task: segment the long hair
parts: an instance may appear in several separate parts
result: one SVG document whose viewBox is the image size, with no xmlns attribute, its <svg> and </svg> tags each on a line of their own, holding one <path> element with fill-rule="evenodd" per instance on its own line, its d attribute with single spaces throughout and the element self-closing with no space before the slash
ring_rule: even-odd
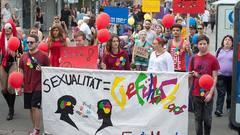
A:
<svg viewBox="0 0 240 135">
<path fill-rule="evenodd" d="M 0 39 L 0 49 L 2 49 L 3 56 L 4 55 L 5 55 L 6 52 L 5 47 L 5 38 L 6 34 L 5 36 L 5 30 L 3 25 L 2 32 Z M 10 23 L 12 27 L 12 33 L 13 37 L 17 37 L 17 33 L 16 26 L 12 19 L 10 19 L 9 18 L 8 23 Z"/>
<path fill-rule="evenodd" d="M 233 47 L 233 37 L 231 35 L 228 35 L 224 36 L 224 37 L 221 43 L 221 47 L 224 47 L 224 42 L 225 38 L 229 37 L 230 38 L 232 42 L 232 45 L 231 50 Z"/>
<path fill-rule="evenodd" d="M 67 45 L 66 40 L 65 36 L 64 38 L 64 33 L 61 25 L 59 24 L 53 24 L 53 26 L 51 28 L 49 35 L 48 42 L 48 46 L 51 47 L 52 47 L 53 42 L 55 42 L 56 41 L 56 37 L 53 37 L 53 31 L 54 29 L 58 29 L 59 31 L 58 37 L 57 38 L 59 38 L 63 46 L 66 46 Z"/>
<path fill-rule="evenodd" d="M 121 48 L 120 50 L 120 39 L 118 35 L 114 34 L 112 34 L 110 39 L 107 43 L 106 48 L 106 52 L 108 53 L 112 53 L 112 44 L 113 38 L 117 38 L 119 42 L 118 50 L 120 53 Z"/>
</svg>

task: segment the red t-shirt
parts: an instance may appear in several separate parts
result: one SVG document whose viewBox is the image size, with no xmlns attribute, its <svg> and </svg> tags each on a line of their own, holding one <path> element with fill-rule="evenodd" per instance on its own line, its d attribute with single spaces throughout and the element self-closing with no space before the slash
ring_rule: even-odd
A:
<svg viewBox="0 0 240 135">
<path fill-rule="evenodd" d="M 28 53 L 24 53 L 21 58 L 20 60 L 19 67 L 23 70 L 24 80 L 24 92 L 27 93 L 32 93 L 34 91 L 40 91 L 41 89 L 41 71 L 36 70 L 35 68 L 30 66 L 31 62 L 30 58 L 29 57 Z M 34 54 L 31 54 L 31 56 L 35 58 L 32 59 L 34 59 L 42 66 L 49 66 L 50 64 L 49 59 L 46 53 L 45 53 L 41 51 L 38 51 Z"/>
<path fill-rule="evenodd" d="M 193 57 L 191 57 L 189 64 L 189 72 L 194 71 L 198 72 L 201 75 L 207 74 L 212 76 L 212 72 L 214 71 L 218 71 L 220 68 L 219 64 L 215 56 L 214 56 L 209 53 L 203 56 L 201 56 L 195 55 L 194 58 L 194 63 L 193 61 Z M 201 87 L 199 85 L 199 78 L 194 77 L 194 88 L 192 92 L 192 95 L 195 96 L 200 96 L 200 91 Z M 192 61 L 194 65 L 193 66 L 192 68 Z"/>
<path fill-rule="evenodd" d="M 128 55 L 126 51 L 121 51 L 117 54 L 114 54 L 105 52 L 103 55 L 103 63 L 107 64 L 106 65 L 106 69 L 109 70 L 130 70 L 129 60 Z"/>
<path fill-rule="evenodd" d="M 186 67 L 187 69 L 186 64 L 186 53 L 184 49 L 183 50 L 183 45 L 184 41 L 185 40 L 181 39 L 180 44 L 178 48 L 173 44 L 173 40 L 172 40 L 170 45 L 169 47 L 169 51 L 174 61 L 174 70 L 179 71 L 186 71 Z"/>
</svg>

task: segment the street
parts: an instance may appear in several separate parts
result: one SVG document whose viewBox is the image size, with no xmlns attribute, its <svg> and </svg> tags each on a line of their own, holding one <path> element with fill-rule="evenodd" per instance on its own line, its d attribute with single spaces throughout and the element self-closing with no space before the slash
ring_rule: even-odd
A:
<svg viewBox="0 0 240 135">
<path fill-rule="evenodd" d="M 15 114 L 14 119 L 10 121 L 6 121 L 7 112 L 8 110 L 7 105 L 4 100 L 2 94 L 0 97 L 0 107 L 1 105 L 0 114 L 0 135 L 28 135 L 31 130 L 32 130 L 31 123 L 29 115 L 29 111 L 23 109 L 23 96 L 20 96 L 16 98 L 15 107 Z M 228 127 L 228 115 L 226 110 L 224 110 L 224 116 L 222 117 L 217 117 L 213 114 L 212 133 L 212 135 L 236 135 L 238 134 L 234 131 L 230 130 Z M 188 132 L 189 130 L 189 135 L 195 135 L 194 121 L 194 117 L 193 113 L 189 113 L 189 125 Z M 208 36 L 210 37 L 210 48 L 211 52 L 214 52 L 215 44 L 215 32 L 213 33 L 208 32 Z M 215 104 L 214 103 L 214 108 L 215 108 Z M 215 109 L 214 110 L 213 108 L 213 112 L 215 111 Z M 216 102 L 216 98 L 214 101 Z M 177 123 L 175 124 L 179 124 L 181 123 Z"/>
</svg>

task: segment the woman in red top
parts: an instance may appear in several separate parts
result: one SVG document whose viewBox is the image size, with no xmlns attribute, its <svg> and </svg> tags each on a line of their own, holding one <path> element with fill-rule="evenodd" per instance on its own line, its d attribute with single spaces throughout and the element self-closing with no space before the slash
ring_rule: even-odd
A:
<svg viewBox="0 0 240 135">
<path fill-rule="evenodd" d="M 59 67 L 60 65 L 60 51 L 61 47 L 64 47 L 70 44 L 70 41 L 68 37 L 67 39 L 64 35 L 63 29 L 62 29 L 61 25 L 57 24 L 54 24 L 51 28 L 48 39 L 48 43 L 47 41 L 49 48 L 50 62 L 51 66 L 55 67 Z"/>
<path fill-rule="evenodd" d="M 106 49 L 103 55 L 103 60 L 102 67 L 103 69 L 112 70 L 130 70 L 129 61 L 128 55 L 126 51 L 120 49 L 120 40 L 118 36 L 116 35 L 112 35 L 111 39 L 109 40 L 107 44 Z"/>
</svg>

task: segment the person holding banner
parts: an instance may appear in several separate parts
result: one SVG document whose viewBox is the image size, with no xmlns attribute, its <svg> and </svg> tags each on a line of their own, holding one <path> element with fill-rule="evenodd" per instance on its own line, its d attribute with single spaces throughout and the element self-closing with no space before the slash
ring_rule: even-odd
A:
<svg viewBox="0 0 240 135">
<path fill-rule="evenodd" d="M 189 73 L 190 71 L 189 77 L 191 77 L 194 79 L 193 84 L 193 89 L 191 93 L 193 97 L 193 101 L 195 118 L 195 125 L 196 135 L 203 135 L 203 131 L 204 131 L 204 135 L 210 135 L 211 131 L 212 120 L 213 102 L 214 91 L 217 80 L 217 73 L 220 67 L 216 57 L 209 53 L 208 49 L 209 47 L 209 39 L 206 35 L 202 35 L 200 36 L 199 36 L 197 41 L 199 52 L 199 53 L 194 56 L 190 59 L 189 68 Z M 207 90 L 202 89 L 199 84 L 199 80 L 202 75 L 208 75 L 212 76 L 213 80 L 213 84 L 211 88 Z"/>
<path fill-rule="evenodd" d="M 15 91 L 8 83 L 8 78 L 11 72 L 15 71 L 17 68 L 17 58 L 19 58 L 22 53 L 22 49 L 21 42 L 16 52 L 13 51 L 9 49 L 8 45 L 10 38 L 15 37 L 17 37 L 17 32 L 16 27 L 12 20 L 9 20 L 4 26 L 2 30 L 2 32 L 0 40 L 0 49 L 1 53 L 0 64 L 1 62 L 0 69 L 0 86 L 1 92 L 8 105 L 9 109 L 9 114 L 8 112 L 7 120 L 12 120 L 14 115 L 14 107 L 16 95 L 15 96 Z"/>
<path fill-rule="evenodd" d="M 55 67 L 59 67 L 60 63 L 60 48 L 66 46 L 70 45 L 70 41 L 69 38 L 65 37 L 64 34 L 63 30 L 61 26 L 62 25 L 56 24 L 54 24 L 51 28 L 48 39 L 47 38 L 47 43 L 49 47 L 50 62 L 51 66 Z"/>
<path fill-rule="evenodd" d="M 128 53 L 125 51 L 120 49 L 120 38 L 116 35 L 112 35 L 112 36 L 108 42 L 106 46 L 106 49 L 103 55 L 103 62 L 101 64 L 102 69 L 113 70 L 130 70 L 130 66 L 129 62 Z"/>
<path fill-rule="evenodd" d="M 147 71 L 154 72 L 164 71 L 169 72 L 174 72 L 174 63 L 170 53 L 168 52 L 164 49 L 165 41 L 166 40 L 162 40 L 164 39 L 158 37 L 153 41 L 152 45 L 155 51 L 152 52 L 150 56 L 149 64 L 148 69 Z"/>
<path fill-rule="evenodd" d="M 24 108 L 26 109 L 30 109 L 30 118 L 32 119 L 32 123 L 34 128 L 32 133 L 29 135 L 40 135 L 40 124 L 41 114 L 40 110 L 41 106 L 41 66 L 49 66 L 50 64 L 48 56 L 43 52 L 37 49 L 38 47 L 39 40 L 38 36 L 34 34 L 30 34 L 27 39 L 27 41 L 29 50 L 30 51 L 23 54 L 20 60 L 19 66 L 24 76 Z"/>
<path fill-rule="evenodd" d="M 85 34 L 81 31 L 78 32 L 74 34 L 74 39 L 76 46 L 87 46 L 88 44 L 87 43 Z"/>
</svg>

